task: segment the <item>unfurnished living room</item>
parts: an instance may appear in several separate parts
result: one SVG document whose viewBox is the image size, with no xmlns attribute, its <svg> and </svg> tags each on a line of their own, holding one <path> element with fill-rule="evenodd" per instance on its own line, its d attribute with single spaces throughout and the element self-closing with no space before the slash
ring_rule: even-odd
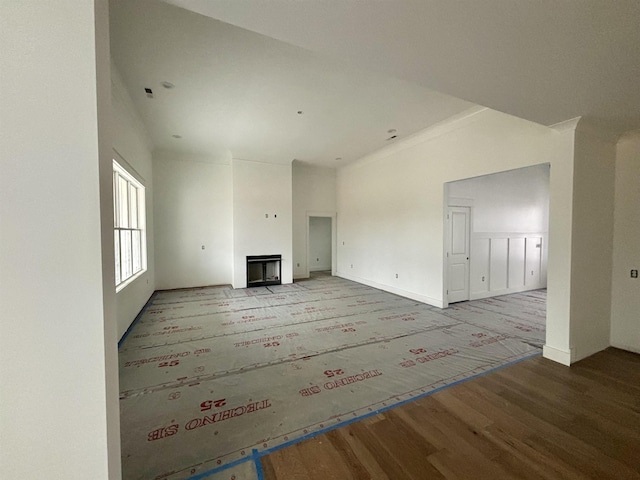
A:
<svg viewBox="0 0 640 480">
<path fill-rule="evenodd" d="M 640 278 L 640 3 L 634 0 L 460 0 L 269 0 L 23 0 L 0 2 L 0 138 L 3 182 L 0 191 L 0 478 L 217 480 L 312 479 L 640 478 Z"/>
</svg>

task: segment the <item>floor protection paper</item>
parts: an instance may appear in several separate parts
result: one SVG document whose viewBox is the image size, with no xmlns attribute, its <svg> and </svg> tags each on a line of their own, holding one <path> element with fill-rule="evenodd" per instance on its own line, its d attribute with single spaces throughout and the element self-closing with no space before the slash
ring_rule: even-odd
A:
<svg viewBox="0 0 640 480">
<path fill-rule="evenodd" d="M 288 285 L 236 290 L 221 287 L 157 293 L 120 348 L 121 422 L 124 479 L 253 478 L 259 456 L 266 451 L 470 377 L 538 353 L 544 340 L 545 292 L 538 291 L 457 304 L 442 310 L 342 279 L 328 276 Z"/>
</svg>

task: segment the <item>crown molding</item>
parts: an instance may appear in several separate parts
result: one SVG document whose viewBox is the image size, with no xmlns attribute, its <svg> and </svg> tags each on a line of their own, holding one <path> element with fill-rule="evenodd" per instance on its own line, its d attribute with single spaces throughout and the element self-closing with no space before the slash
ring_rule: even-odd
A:
<svg viewBox="0 0 640 480">
<path fill-rule="evenodd" d="M 397 142 L 391 145 L 382 148 L 364 156 L 352 163 L 341 168 L 346 171 L 363 166 L 374 161 L 383 159 L 398 152 L 429 141 L 433 139 L 464 127 L 478 120 L 481 113 L 491 111 L 489 108 L 481 106 L 475 106 L 460 113 L 435 124 L 405 138 L 401 139 Z"/>
<path fill-rule="evenodd" d="M 548 127 L 561 133 L 563 133 L 570 130 L 574 132 L 577 128 L 579 123 L 582 118 L 581 116 L 551 125 Z"/>
</svg>

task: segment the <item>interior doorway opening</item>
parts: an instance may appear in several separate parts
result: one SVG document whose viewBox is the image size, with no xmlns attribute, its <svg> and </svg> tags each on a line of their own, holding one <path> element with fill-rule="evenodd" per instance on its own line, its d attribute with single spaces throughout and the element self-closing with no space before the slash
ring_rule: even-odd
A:
<svg viewBox="0 0 640 480">
<path fill-rule="evenodd" d="M 445 184 L 444 290 L 444 306 L 455 302 L 480 299 L 544 288 L 547 283 L 547 253 L 549 210 L 549 187 L 550 167 L 549 163 L 451 182 Z"/>
<path fill-rule="evenodd" d="M 308 212 L 307 216 L 307 254 L 306 277 L 309 277 L 312 273 L 325 272 L 334 276 L 336 269 L 336 217 L 335 213 Z"/>
</svg>

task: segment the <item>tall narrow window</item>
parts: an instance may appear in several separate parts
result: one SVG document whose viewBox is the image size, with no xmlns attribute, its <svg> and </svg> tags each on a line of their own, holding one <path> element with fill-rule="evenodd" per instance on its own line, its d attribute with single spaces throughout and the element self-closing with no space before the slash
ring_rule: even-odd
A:
<svg viewBox="0 0 640 480">
<path fill-rule="evenodd" d="M 146 270 L 145 200 L 145 187 L 139 182 L 114 160 L 113 167 L 114 227 L 115 267 L 115 276 L 116 292 L 121 289 Z"/>
</svg>

